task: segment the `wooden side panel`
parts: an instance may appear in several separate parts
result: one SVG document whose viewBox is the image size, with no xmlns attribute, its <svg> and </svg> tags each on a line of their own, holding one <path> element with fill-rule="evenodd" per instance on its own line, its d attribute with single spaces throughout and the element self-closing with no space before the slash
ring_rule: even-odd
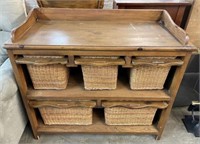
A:
<svg viewBox="0 0 200 144">
<path fill-rule="evenodd" d="M 180 43 L 184 45 L 188 44 L 189 40 L 189 38 L 184 30 L 177 26 L 173 21 L 170 16 L 167 12 L 168 11 L 163 11 L 162 20 L 163 23 L 166 28 L 178 39 Z"/>
<path fill-rule="evenodd" d="M 199 49 L 200 47 L 200 9 L 199 11 L 200 5 L 200 0 L 195 0 L 195 1 L 192 11 L 190 19 L 187 27 L 186 30 L 190 38 L 191 42 L 197 46 Z"/>
<path fill-rule="evenodd" d="M 30 12 L 28 16 L 26 21 L 25 22 L 21 24 L 22 25 L 13 30 L 11 34 L 12 36 L 12 42 L 15 42 L 21 38 L 27 30 L 28 31 L 34 24 L 35 23 L 36 23 L 37 16 L 35 10 L 31 11 L 33 12 Z"/>
</svg>

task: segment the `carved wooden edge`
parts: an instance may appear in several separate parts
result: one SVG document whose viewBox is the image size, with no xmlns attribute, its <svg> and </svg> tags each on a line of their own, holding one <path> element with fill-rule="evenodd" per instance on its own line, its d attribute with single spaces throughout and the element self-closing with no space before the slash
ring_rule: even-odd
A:
<svg viewBox="0 0 200 144">
<path fill-rule="evenodd" d="M 132 65 L 136 66 L 139 65 L 143 65 L 158 66 L 164 67 L 171 66 L 181 66 L 184 62 L 182 60 L 178 59 L 151 59 L 153 60 L 145 59 L 133 59 L 132 61 Z"/>
<path fill-rule="evenodd" d="M 168 104 L 165 102 L 126 102 L 128 101 L 124 102 L 117 102 L 105 101 L 107 102 L 102 102 L 102 106 L 106 108 L 119 107 L 123 107 L 133 109 L 147 108 L 150 107 L 156 108 L 163 109 L 167 108 Z"/>
<path fill-rule="evenodd" d="M 37 18 L 36 9 L 32 9 L 30 13 L 28 15 L 26 19 L 21 25 L 16 28 L 12 30 L 11 35 L 11 40 L 13 43 L 18 41 L 34 24 L 35 22 L 36 24 Z"/>
<path fill-rule="evenodd" d="M 100 66 L 105 66 L 120 65 L 124 65 L 125 63 L 124 59 L 121 58 L 117 59 L 112 59 L 104 58 L 106 59 L 102 58 L 95 58 L 97 59 L 93 58 L 91 59 L 89 58 L 79 58 L 75 59 L 75 64 L 80 65 L 85 65 Z"/>
<path fill-rule="evenodd" d="M 18 58 L 14 61 L 18 64 L 25 64 L 38 65 L 42 65 L 57 64 L 66 64 L 68 63 L 68 59 L 66 58 L 36 58 L 30 57 L 32 58 L 25 57 L 23 58 Z"/>
<path fill-rule="evenodd" d="M 185 31 L 174 23 L 174 22 L 166 10 L 165 11 L 164 9 L 162 14 L 160 23 L 163 25 L 164 25 L 165 29 L 166 27 L 168 31 L 183 45 L 187 45 L 189 41 L 189 37 Z"/>
<path fill-rule="evenodd" d="M 92 101 L 29 101 L 29 105 L 34 108 L 48 107 L 61 108 L 66 108 L 77 107 L 81 107 L 92 108 L 96 106 L 96 102 Z"/>
</svg>

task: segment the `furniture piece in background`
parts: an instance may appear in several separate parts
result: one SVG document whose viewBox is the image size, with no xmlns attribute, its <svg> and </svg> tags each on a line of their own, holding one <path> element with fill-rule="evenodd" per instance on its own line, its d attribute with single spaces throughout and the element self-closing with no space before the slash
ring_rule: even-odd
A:
<svg viewBox="0 0 200 144">
<path fill-rule="evenodd" d="M 122 133 L 145 134 L 153 134 L 160 138 L 168 118 L 186 67 L 193 52 L 197 49 L 188 43 L 188 37 L 184 31 L 175 25 L 166 11 L 158 10 L 141 11 L 123 10 L 99 10 L 95 10 L 71 9 L 53 9 L 37 8 L 31 13 L 25 23 L 12 32 L 12 41 L 7 42 L 5 46 L 8 52 L 22 96 L 32 128 L 34 137 L 38 138 L 40 134 L 48 132 L 49 133 L 61 132 L 70 133 Z M 92 65 L 100 66 L 105 65 L 122 65 L 121 71 L 124 71 L 136 65 L 165 66 L 174 65 L 176 71 L 172 77 L 169 77 L 172 81 L 171 85 L 160 90 L 131 90 L 128 80 L 126 80 L 126 74 L 119 73 L 119 78 L 116 90 L 97 90 L 89 91 L 84 89 L 83 82 L 78 65 L 83 65 L 87 61 L 82 59 L 81 56 L 121 56 L 120 61 L 116 60 L 110 60 L 105 62 L 105 60 L 89 61 Z M 118 102 L 124 100 L 129 103 L 126 105 L 117 103 L 117 107 L 139 108 L 150 107 L 160 108 L 157 112 L 157 118 L 154 117 L 154 122 L 149 125 L 115 126 L 105 125 L 104 118 L 100 113 L 101 109 L 97 108 L 104 108 L 105 101 Z M 82 126 L 60 125 L 53 126 L 44 124 L 38 111 L 42 107 L 46 108 L 53 107 L 65 109 L 71 106 L 81 106 L 81 101 L 92 101 L 96 103 L 93 118 L 93 124 L 88 126 Z M 67 88 L 62 90 L 42 90 L 34 89 L 25 66 L 31 64 L 40 65 L 63 64 L 72 69 Z M 40 59 L 22 57 L 23 55 L 64 56 L 64 59 L 57 60 L 55 59 Z M 141 59 L 135 61 L 134 57 L 138 58 L 145 57 L 164 57 L 161 62 Z M 107 110 L 112 106 L 106 104 Z M 168 57 L 178 57 L 174 59 L 168 59 Z M 59 17 L 61 12 L 65 17 Z M 135 101 L 136 105 L 131 103 Z"/>
<path fill-rule="evenodd" d="M 39 6 L 42 7 L 47 7 L 62 8 L 95 8 L 102 9 L 104 5 L 104 0 L 37 0 Z"/>
<path fill-rule="evenodd" d="M 192 55 L 191 59 L 188 66 L 183 78 L 180 88 L 178 92 L 177 97 L 175 101 L 174 106 L 187 106 L 191 104 L 192 102 L 192 101 L 200 99 L 199 96 L 199 85 L 198 87 L 199 82 L 200 68 L 199 69 L 200 61 L 200 53 L 199 55 L 200 49 L 200 35 L 199 31 L 200 27 L 199 22 L 200 24 L 200 13 L 199 9 L 200 5 L 200 1 L 199 0 L 195 0 L 194 3 L 193 7 L 191 11 L 191 14 L 189 23 L 188 23 L 186 31 L 188 34 L 192 43 L 199 49 L 198 53 Z"/>
<path fill-rule="evenodd" d="M 193 3 L 193 0 L 114 0 L 113 4 L 113 8 L 116 9 L 163 9 L 167 10 L 171 17 L 177 25 L 185 29 L 186 27 L 190 12 L 191 7 Z"/>
<path fill-rule="evenodd" d="M 19 0 L 13 0 L 5 1 L 1 0 L 0 3 L 0 11 L 1 9 L 0 16 L 0 143 L 3 144 L 18 144 L 18 143 L 27 123 L 27 117 L 23 106 L 18 88 L 13 72 L 11 64 L 5 49 L 3 49 L 3 46 L 6 41 L 10 39 L 11 35 L 11 30 L 15 27 L 21 24 L 25 19 L 25 15 L 23 5 L 23 1 Z"/>
</svg>

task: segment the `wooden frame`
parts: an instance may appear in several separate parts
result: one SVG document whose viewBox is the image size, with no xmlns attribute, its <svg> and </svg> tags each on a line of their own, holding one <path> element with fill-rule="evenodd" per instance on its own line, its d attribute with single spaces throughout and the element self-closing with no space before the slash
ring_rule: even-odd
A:
<svg viewBox="0 0 200 144">
<path fill-rule="evenodd" d="M 196 50 L 194 46 L 190 44 L 187 34 L 174 23 L 166 12 L 161 10 L 153 10 L 149 11 L 145 10 L 85 10 L 59 9 L 47 9 L 39 8 L 32 11 L 25 22 L 19 27 L 12 31 L 12 40 L 7 42 L 4 47 L 6 48 L 13 67 L 14 72 L 21 94 L 32 128 L 34 137 L 38 138 L 40 134 L 47 132 L 50 133 L 98 133 L 107 134 L 114 133 L 119 134 L 123 133 L 132 134 L 155 134 L 159 140 L 162 133 L 169 115 L 185 70 L 192 52 Z M 78 58 L 82 56 L 120 56 L 122 59 L 105 62 L 108 64 L 112 63 L 122 65 L 123 69 L 133 67 L 132 62 L 132 58 L 139 56 L 150 56 L 165 57 L 174 56 L 179 59 L 166 62 L 178 65 L 177 67 L 169 89 L 157 90 L 144 90 L 140 91 L 130 90 L 128 83 L 124 82 L 122 77 L 118 82 L 117 90 L 88 91 L 84 90 L 81 80 L 78 76 L 70 76 L 68 88 L 64 90 L 34 90 L 31 86 L 26 76 L 26 72 L 23 68 L 25 64 L 30 63 L 43 64 L 62 63 L 69 67 L 76 67 L 80 64 L 86 63 Z M 63 103 L 68 100 L 75 101 L 84 100 L 96 101 L 96 108 L 102 107 L 102 101 L 120 101 L 145 102 L 165 102 L 169 105 L 163 110 L 156 124 L 149 126 L 109 126 L 104 123 L 100 114 L 94 114 L 94 123 L 89 126 L 47 126 L 40 120 L 34 109 L 35 107 L 43 105 Z M 43 35 L 44 39 L 50 37 L 52 30 L 56 33 L 52 27 L 58 20 L 60 24 L 63 20 L 72 22 L 72 28 L 76 28 L 75 24 L 94 23 L 99 26 L 89 30 L 93 37 L 88 36 L 78 44 L 72 40 L 80 35 L 86 36 L 88 30 L 87 26 L 81 28 L 86 28 L 77 34 L 67 35 L 69 39 L 64 44 L 59 41 L 55 41 L 56 45 L 50 41 L 41 41 L 40 37 L 34 38 L 39 35 L 43 30 L 31 32 L 37 27 L 37 23 L 42 24 L 46 27 L 50 27 L 47 35 Z M 133 25 L 138 22 L 141 24 L 162 29 L 161 34 L 165 35 L 164 39 L 170 43 L 163 43 L 158 40 L 153 42 L 148 30 L 145 42 L 141 43 L 131 38 L 130 43 L 125 43 L 130 37 L 124 37 L 116 47 L 115 41 L 115 32 L 121 25 L 124 31 L 119 30 L 123 36 L 123 32 L 127 32 L 125 20 L 130 24 L 130 18 Z M 33 55 L 64 56 L 69 59 L 51 60 L 39 60 L 23 58 L 22 55 Z M 104 38 L 100 39 L 101 46 L 98 39 L 93 39 L 99 36 L 98 30 L 102 31 L 104 35 L 108 34 L 106 28 L 109 27 L 115 27 L 115 31 L 109 30 L 111 44 Z M 65 35 L 59 36 L 59 29 L 56 34 L 52 36 L 52 41 L 58 38 L 65 38 Z M 135 34 L 142 34 L 141 31 L 136 32 L 141 28 L 136 26 Z M 100 61 L 97 65 L 100 65 L 106 61 Z M 130 33 L 132 38 L 136 35 Z M 64 25 L 65 31 L 69 32 Z M 142 64 L 140 60 L 137 64 Z M 132 25 L 128 25 L 133 29 Z M 65 14 L 60 16 L 60 13 Z M 88 44 L 84 42 L 89 41 Z"/>
<path fill-rule="evenodd" d="M 189 21 L 191 8 L 194 2 L 194 0 L 172 0 L 151 0 L 147 1 L 145 0 L 114 0 L 113 3 L 113 8 L 116 9 L 164 9 L 168 11 L 173 20 L 176 24 L 184 29 L 186 29 L 188 21 Z"/>
</svg>

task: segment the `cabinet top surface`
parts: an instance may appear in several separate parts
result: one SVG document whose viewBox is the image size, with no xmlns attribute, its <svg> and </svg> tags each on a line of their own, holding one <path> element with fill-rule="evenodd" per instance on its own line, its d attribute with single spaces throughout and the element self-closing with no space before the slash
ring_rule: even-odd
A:
<svg viewBox="0 0 200 144">
<path fill-rule="evenodd" d="M 169 30 L 162 25 L 158 22 L 161 16 L 162 12 L 160 11 L 154 11 L 150 12 L 146 11 L 142 11 L 138 12 L 129 10 L 130 11 L 121 10 L 123 11 L 101 11 L 102 13 L 98 10 L 86 10 L 88 11 L 81 10 L 73 12 L 72 10 L 57 11 L 53 10 L 44 9 L 43 11 L 39 11 L 37 15 L 33 13 L 29 17 L 26 22 L 12 32 L 12 37 L 13 41 L 8 42 L 5 46 L 6 48 L 15 47 L 22 45 L 25 47 L 32 47 L 37 46 L 43 48 L 48 46 L 57 48 L 79 50 L 83 47 L 89 47 L 93 49 L 118 50 L 122 50 L 127 48 L 136 47 L 157 47 L 165 49 L 188 49 L 189 45 L 182 45 Z M 80 15 L 73 14 L 78 12 Z"/>
<path fill-rule="evenodd" d="M 43 20 L 37 22 L 24 36 L 18 43 L 26 45 L 71 45 L 100 46 L 181 46 L 181 44 L 168 32 L 155 22 L 135 22 L 131 21 L 119 22 L 93 21 L 54 21 L 56 20 L 50 21 Z"/>
<path fill-rule="evenodd" d="M 115 2 L 121 4 L 119 3 L 127 4 L 125 3 L 130 4 L 128 3 L 137 4 L 141 3 L 148 4 L 152 4 L 150 3 L 157 4 L 192 4 L 193 2 L 193 0 L 114 0 Z"/>
</svg>

